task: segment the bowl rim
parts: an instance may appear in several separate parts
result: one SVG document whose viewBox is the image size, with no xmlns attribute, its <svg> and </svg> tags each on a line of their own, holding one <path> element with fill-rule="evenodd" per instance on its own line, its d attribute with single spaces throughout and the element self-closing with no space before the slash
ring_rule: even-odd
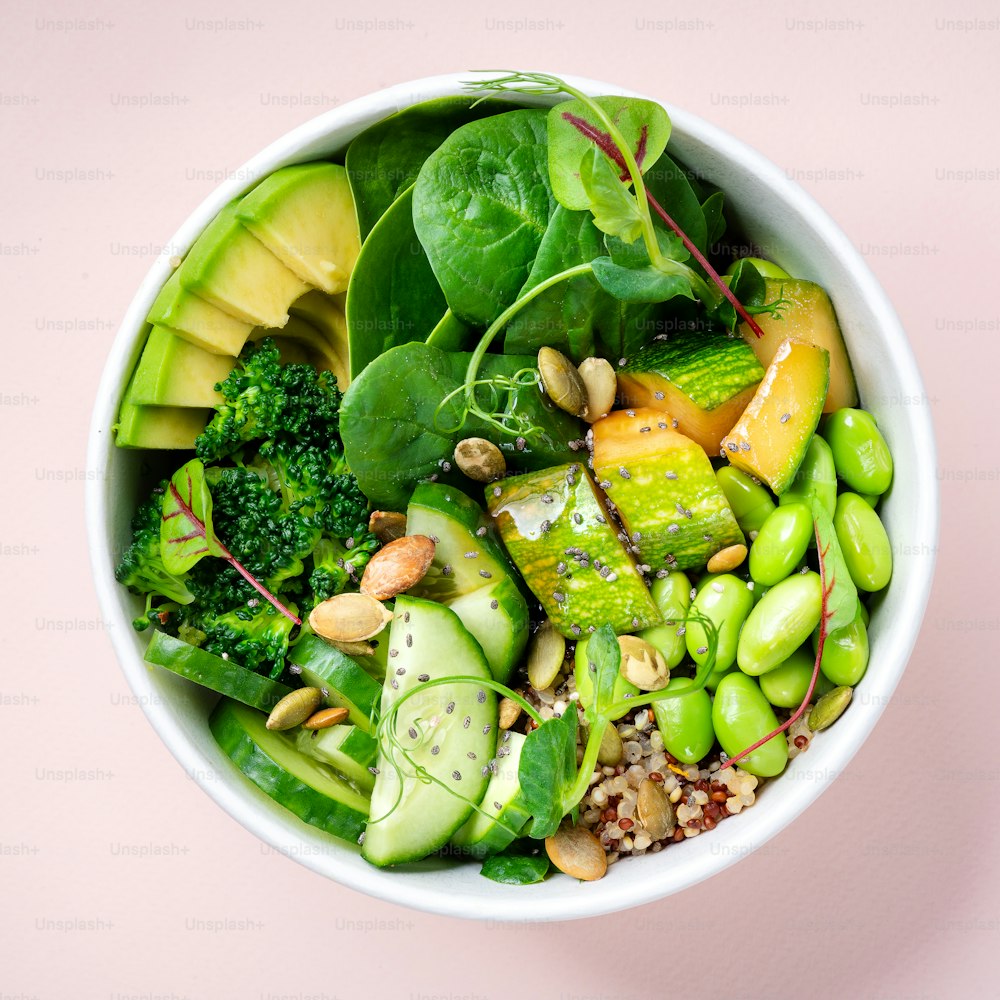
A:
<svg viewBox="0 0 1000 1000">
<path fill-rule="evenodd" d="M 214 780 L 214 763 L 195 747 L 177 713 L 163 703 L 140 656 L 136 656 L 129 616 L 125 613 L 110 557 L 109 514 L 113 504 L 107 472 L 113 446 L 111 431 L 124 382 L 133 364 L 148 308 L 172 269 L 172 259 L 182 254 L 220 209 L 252 183 L 278 167 L 308 157 L 302 151 L 334 132 L 354 133 L 397 110 L 426 99 L 463 93 L 461 84 L 478 73 L 448 73 L 407 81 L 373 92 L 313 118 L 272 142 L 233 173 L 200 203 L 166 244 L 138 287 L 110 346 L 92 415 L 88 439 L 85 490 L 87 532 L 92 572 L 100 609 L 122 672 L 155 732 L 192 779 L 237 822 L 267 844 L 326 877 L 369 896 L 427 912 L 456 917 L 532 922 L 596 916 L 659 900 L 721 872 L 774 837 L 821 795 L 864 743 L 898 683 L 915 644 L 930 593 L 938 542 L 939 502 L 934 435 L 928 406 L 914 409 L 907 429 L 916 438 L 917 530 L 930 549 L 925 563 L 905 580 L 902 611 L 916 625 L 887 646 L 879 686 L 865 712 L 847 714 L 838 727 L 845 736 L 819 758 L 832 764 L 815 784 L 744 817 L 738 841 L 745 849 L 721 853 L 701 851 L 649 878 L 612 878 L 572 887 L 572 891 L 551 891 L 552 879 L 540 886 L 511 888 L 490 883 L 481 894 L 461 893 L 447 877 L 429 886 L 421 876 L 343 863 L 334 850 L 313 853 L 300 849 L 311 831 L 289 813 L 282 819 L 259 807 L 251 785 L 233 772 L 230 780 Z M 675 133 L 711 148 L 748 171 L 800 216 L 839 259 L 861 299 L 878 318 L 878 328 L 903 381 L 926 400 L 916 360 L 892 305 L 858 250 L 819 204 L 783 171 L 750 146 L 695 115 L 660 101 L 670 114 Z M 622 87 L 567 74 L 563 79 L 586 92 L 646 97 Z"/>
</svg>

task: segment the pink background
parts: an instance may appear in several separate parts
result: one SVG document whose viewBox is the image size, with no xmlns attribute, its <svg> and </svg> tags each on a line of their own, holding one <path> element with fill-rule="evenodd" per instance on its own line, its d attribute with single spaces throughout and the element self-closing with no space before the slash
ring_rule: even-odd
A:
<svg viewBox="0 0 1000 1000">
<path fill-rule="evenodd" d="M 1000 40 L 995 4 L 916 2 L 878 16 L 856 1 L 828 5 L 830 22 L 796 4 L 687 5 L 559 4 L 366 3 L 248 4 L 207 12 L 204 4 L 28 4 L 3 4 L 0 97 L 5 201 L 0 239 L 6 347 L 0 374 L 0 427 L 6 460 L 0 562 L 7 649 L 0 687 L 3 804 L 0 808 L 0 998 L 154 1000 L 545 997 L 578 1000 L 625 1000 L 668 993 L 755 998 L 789 995 L 893 1000 L 997 994 L 1000 800 L 994 738 L 999 613 L 993 585 L 1000 464 L 989 425 L 997 399 L 996 233 L 1000 168 L 993 76 Z M 873 736 L 834 786 L 792 826 L 743 863 L 683 894 L 618 916 L 544 927 L 482 925 L 420 915 L 340 889 L 259 844 L 190 782 L 144 720 L 116 665 L 91 588 L 82 513 L 86 428 L 97 380 L 119 319 L 162 243 L 217 182 L 265 144 L 318 112 L 391 82 L 472 66 L 544 68 L 614 80 L 701 114 L 762 150 L 816 196 L 869 259 L 908 328 L 927 386 L 937 427 L 943 515 L 937 582 L 909 670 Z"/>
</svg>

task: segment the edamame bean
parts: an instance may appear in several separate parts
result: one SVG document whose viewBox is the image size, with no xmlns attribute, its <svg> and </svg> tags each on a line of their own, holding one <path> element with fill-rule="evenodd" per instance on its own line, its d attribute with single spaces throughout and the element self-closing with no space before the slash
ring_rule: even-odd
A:
<svg viewBox="0 0 1000 1000">
<path fill-rule="evenodd" d="M 872 508 L 876 510 L 881 497 L 881 495 L 869 494 L 859 494 L 864 501 Z"/>
<path fill-rule="evenodd" d="M 772 708 L 754 679 L 743 674 L 736 672 L 723 678 L 719 685 L 713 702 L 712 721 L 715 732 L 722 749 L 730 756 L 735 756 L 776 728 L 778 723 Z M 738 766 L 759 777 L 770 777 L 781 773 L 787 763 L 788 753 L 787 742 L 783 733 L 779 733 L 738 762 Z"/>
<path fill-rule="evenodd" d="M 712 722 L 712 700 L 707 691 L 701 689 L 686 695 L 654 702 L 652 707 L 657 726 L 663 738 L 665 749 L 680 761 L 686 763 L 695 763 L 707 756 L 715 741 L 715 734 Z M 666 687 L 667 691 L 682 689 L 693 682 L 688 678 L 673 678 Z"/>
<path fill-rule="evenodd" d="M 821 673 L 836 686 L 855 686 L 865 674 L 869 658 L 869 645 L 867 631 L 859 605 L 859 610 L 853 622 L 828 634 L 825 641 L 821 666 Z M 814 652 L 818 649 L 818 630 L 813 636 L 812 644 Z"/>
<path fill-rule="evenodd" d="M 815 665 L 815 656 L 807 646 L 802 646 L 777 667 L 758 677 L 761 691 L 773 706 L 781 708 L 797 708 L 806 696 Z M 820 697 L 834 686 L 821 672 L 818 676 L 813 698 Z"/>
<path fill-rule="evenodd" d="M 827 509 L 832 516 L 836 507 L 837 487 L 836 468 L 831 450 L 827 442 L 819 434 L 814 434 L 809 444 L 791 485 L 779 498 L 779 505 L 800 502 L 808 503 L 810 495 L 815 494 Z"/>
<path fill-rule="evenodd" d="M 769 491 L 746 474 L 732 466 L 727 465 L 718 469 L 716 474 L 718 482 L 733 512 L 739 526 L 744 533 L 748 534 L 759 529 L 769 515 L 775 508 L 775 504 Z"/>
<path fill-rule="evenodd" d="M 775 509 L 763 524 L 751 546 L 749 557 L 749 569 L 751 577 L 756 583 L 766 586 L 773 586 L 789 576 L 796 568 L 806 553 L 813 535 L 813 520 L 810 508 L 803 503 L 788 503 Z"/>
<path fill-rule="evenodd" d="M 829 416 L 824 427 L 824 434 L 831 448 L 837 473 L 850 490 L 860 494 L 880 495 L 888 489 L 892 479 L 893 463 L 888 446 L 873 417 L 864 410 L 852 408 L 842 408 Z"/>
<path fill-rule="evenodd" d="M 593 681 L 586 652 L 588 640 L 584 638 L 578 640 L 575 651 L 574 666 L 574 674 L 580 707 L 586 708 L 590 705 L 593 694 Z M 627 698 L 639 694 L 639 688 L 632 684 L 619 674 L 616 679 L 613 692 L 615 702 L 619 702 Z M 614 716 L 614 720 L 620 718 L 628 712 L 627 707 Z"/>
<path fill-rule="evenodd" d="M 710 683 L 714 683 L 735 663 L 740 632 L 754 604 L 753 597 L 745 582 L 732 574 L 707 575 L 700 585 L 696 596 L 690 607 L 708 618 L 718 629 L 718 637 L 715 664 Z M 687 623 L 686 639 L 687 651 L 699 667 L 707 660 L 709 647 L 708 636 L 704 625 L 693 619 Z"/>
<path fill-rule="evenodd" d="M 789 577 L 772 588 L 754 607 L 747 618 L 739 637 L 737 653 L 737 663 L 743 672 L 756 676 L 775 668 L 790 656 L 807 639 L 819 623 L 822 607 L 822 584 L 818 573 L 811 571 Z"/>
<path fill-rule="evenodd" d="M 892 549 L 885 529 L 877 513 L 856 494 L 847 492 L 838 496 L 833 521 L 839 543 L 852 580 L 858 589 L 869 592 L 879 591 L 888 584 L 892 574 Z"/>
<path fill-rule="evenodd" d="M 656 578 L 649 589 L 654 602 L 664 618 L 664 624 L 644 629 L 636 634 L 653 645 L 662 654 L 669 668 L 676 667 L 684 657 L 686 651 L 685 632 L 686 624 L 683 620 L 687 615 L 691 600 L 691 582 L 684 572 L 675 571 L 662 578 Z"/>
</svg>

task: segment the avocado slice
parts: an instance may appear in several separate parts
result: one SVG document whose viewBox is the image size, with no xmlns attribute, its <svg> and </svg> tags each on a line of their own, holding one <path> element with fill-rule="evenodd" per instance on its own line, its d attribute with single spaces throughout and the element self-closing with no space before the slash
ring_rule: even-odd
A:
<svg viewBox="0 0 1000 1000">
<path fill-rule="evenodd" d="M 240 353 L 252 330 L 252 324 L 237 319 L 188 291 L 181 284 L 179 271 L 174 271 L 167 280 L 154 302 L 146 318 L 154 326 L 166 327 L 174 334 L 211 353 L 233 357 Z"/>
<path fill-rule="evenodd" d="M 353 196 L 345 167 L 328 162 L 315 162 L 281 168 L 267 177 L 239 202 L 237 213 L 238 220 L 287 267 L 307 283 L 331 294 L 346 290 L 360 247 L 360 236 Z"/>
<path fill-rule="evenodd" d="M 735 423 L 752 397 L 764 374 L 764 368 L 749 344 L 722 331 L 686 330 L 664 342 L 655 342 L 643 348 L 617 373 L 619 392 L 626 407 L 649 407 L 665 412 L 676 422 L 673 426 L 713 456 L 719 452 L 722 439 Z"/>
<path fill-rule="evenodd" d="M 791 486 L 818 424 L 827 395 L 830 375 L 830 354 L 825 348 L 800 340 L 788 338 L 779 345 L 760 386 L 738 422 L 723 441 L 725 455 L 733 466 L 761 480 L 778 496 Z"/>
<path fill-rule="evenodd" d="M 161 406 L 147 406 L 134 403 L 127 394 L 120 407 L 118 421 L 114 426 L 115 440 L 118 447 L 171 450 L 193 449 L 195 440 L 204 429 L 213 412 L 209 409 Z"/>
<path fill-rule="evenodd" d="M 342 294 L 332 296 L 318 289 L 313 289 L 294 302 L 290 308 L 290 315 L 303 320 L 319 331 L 329 345 L 331 351 L 340 361 L 338 369 L 332 369 L 337 375 L 339 388 L 345 392 L 350 383 L 350 359 L 348 330 L 344 306 L 346 296 Z"/>
<path fill-rule="evenodd" d="M 758 338 L 744 323 L 740 329 L 741 335 L 765 367 L 771 363 L 780 344 L 789 337 L 824 347 L 830 354 L 829 386 L 823 412 L 829 413 L 844 407 L 855 407 L 859 399 L 855 378 L 831 300 L 825 290 L 815 283 L 800 279 L 765 278 L 765 302 L 772 302 L 781 299 L 785 301 L 777 316 L 767 313 L 758 314 L 755 319 L 765 336 Z"/>
<path fill-rule="evenodd" d="M 308 286 L 242 225 L 237 216 L 238 202 L 231 202 L 217 215 L 195 242 L 179 269 L 181 286 L 238 319 L 251 324 L 279 328 L 287 322 L 289 305 L 307 291 Z"/>
<path fill-rule="evenodd" d="M 295 348 L 301 350 L 302 358 L 320 369 L 333 372 L 337 377 L 339 385 L 342 373 L 346 371 L 346 367 L 325 338 L 314 326 L 292 313 L 285 326 L 277 330 L 261 327 L 255 328 L 251 335 L 251 340 L 256 342 L 268 337 L 273 337 L 282 354 L 284 364 L 291 360 L 297 360 Z"/>
<path fill-rule="evenodd" d="M 654 409 L 617 410 L 593 424 L 593 460 L 595 473 L 613 503 L 639 559 L 656 571 L 701 568 L 716 552 L 745 540 L 704 449 L 674 428 L 665 414 Z"/>
<path fill-rule="evenodd" d="M 632 632 L 663 621 L 642 577 L 589 473 L 577 462 L 509 478 L 487 488 L 487 503 L 509 554 L 556 629 L 569 638 L 576 638 L 607 622 L 619 633 Z"/>
<path fill-rule="evenodd" d="M 223 402 L 223 397 L 214 386 L 226 378 L 236 363 L 236 358 L 207 352 L 163 327 L 154 326 L 150 332 L 132 381 L 130 400 L 136 404 L 172 407 L 213 407 Z"/>
</svg>

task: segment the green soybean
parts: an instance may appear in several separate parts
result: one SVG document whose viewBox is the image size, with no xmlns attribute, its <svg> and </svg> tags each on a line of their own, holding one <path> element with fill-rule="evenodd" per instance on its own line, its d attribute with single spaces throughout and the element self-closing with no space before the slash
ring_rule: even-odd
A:
<svg viewBox="0 0 1000 1000">
<path fill-rule="evenodd" d="M 738 671 L 723 678 L 719 685 L 713 702 L 712 719 L 713 727 L 721 747 L 730 757 L 735 756 L 779 726 L 774 711 L 755 680 Z M 787 742 L 783 733 L 779 733 L 738 762 L 738 766 L 759 777 L 770 777 L 781 773 L 787 763 L 788 753 Z"/>
<path fill-rule="evenodd" d="M 814 434 L 807 447 L 806 452 L 791 485 L 779 498 L 779 504 L 783 505 L 791 503 L 808 503 L 811 496 L 815 495 L 823 504 L 832 517 L 835 509 L 837 493 L 837 482 L 836 469 L 831 449 L 826 441 L 819 434 Z"/>
<path fill-rule="evenodd" d="M 675 571 L 662 578 L 656 578 L 649 589 L 654 602 L 664 618 L 664 624 L 644 629 L 636 634 L 650 643 L 662 654 L 669 668 L 676 667 L 683 659 L 687 649 L 685 640 L 686 618 L 691 601 L 691 582 L 684 572 Z"/>
<path fill-rule="evenodd" d="M 796 574 L 778 583 L 756 604 L 747 618 L 739 637 L 736 660 L 742 672 L 756 676 L 775 668 L 785 660 L 807 639 L 819 623 L 822 607 L 822 584 L 818 573 L 810 571 L 804 574 Z"/>
<path fill-rule="evenodd" d="M 763 524 L 751 546 L 749 556 L 749 572 L 755 583 L 770 587 L 780 582 L 792 573 L 806 554 L 813 535 L 813 519 L 809 507 L 803 503 L 788 503 L 775 509 Z"/>
<path fill-rule="evenodd" d="M 886 442 L 871 414 L 861 409 L 843 408 L 835 412 L 828 417 L 824 427 L 824 433 L 832 451 L 837 474 L 850 490 L 860 494 L 880 495 L 888 490 L 892 480 L 893 470 L 892 457 Z"/>
<path fill-rule="evenodd" d="M 806 644 L 792 653 L 782 664 L 758 678 L 761 691 L 773 706 L 781 708 L 797 708 L 806 696 L 815 665 L 815 657 Z M 814 698 L 820 696 L 835 686 L 820 672 L 814 691 Z"/>
<path fill-rule="evenodd" d="M 845 492 L 838 497 L 833 520 L 835 531 L 850 575 L 857 589 L 869 592 L 879 591 L 888 584 L 892 574 L 892 551 L 888 536 L 877 513 L 856 493 Z"/>
<path fill-rule="evenodd" d="M 745 533 L 759 530 L 766 519 L 775 508 L 775 503 L 769 491 L 746 474 L 732 466 L 727 465 L 718 469 L 716 474 L 718 482 L 732 510 L 740 528 Z"/>
<path fill-rule="evenodd" d="M 577 642 L 574 661 L 574 674 L 580 707 L 587 708 L 591 701 L 593 693 L 593 683 L 586 651 L 588 639 L 584 638 Z M 628 697 L 638 695 L 640 689 L 632 684 L 619 674 L 616 679 L 613 692 L 615 702 L 619 702 Z M 614 719 L 620 718 L 628 712 L 628 706 L 615 715 Z"/>
<path fill-rule="evenodd" d="M 873 509 L 877 509 L 878 504 L 881 499 L 881 495 L 869 494 L 859 494 L 864 501 Z"/>
<path fill-rule="evenodd" d="M 833 685 L 853 687 L 862 679 L 866 671 L 869 658 L 869 643 L 865 624 L 859 605 L 859 610 L 853 622 L 828 634 L 825 641 L 821 665 L 821 672 Z M 812 644 L 814 652 L 818 649 L 818 630 L 813 636 Z"/>
<path fill-rule="evenodd" d="M 715 734 L 712 722 L 712 700 L 707 691 L 702 689 L 686 695 L 654 702 L 652 707 L 657 726 L 662 736 L 666 750 L 681 762 L 694 764 L 707 756 L 715 742 Z M 672 678 L 664 690 L 679 690 L 691 685 L 692 681 L 688 678 Z"/>
<path fill-rule="evenodd" d="M 738 643 L 741 630 L 754 605 L 753 594 L 748 588 L 746 582 L 731 574 L 708 574 L 700 585 L 691 607 L 709 619 L 718 629 L 718 637 L 715 664 L 709 683 L 715 683 L 736 661 Z M 686 638 L 687 651 L 699 667 L 708 657 L 708 638 L 704 625 L 693 619 L 687 623 Z"/>
</svg>

